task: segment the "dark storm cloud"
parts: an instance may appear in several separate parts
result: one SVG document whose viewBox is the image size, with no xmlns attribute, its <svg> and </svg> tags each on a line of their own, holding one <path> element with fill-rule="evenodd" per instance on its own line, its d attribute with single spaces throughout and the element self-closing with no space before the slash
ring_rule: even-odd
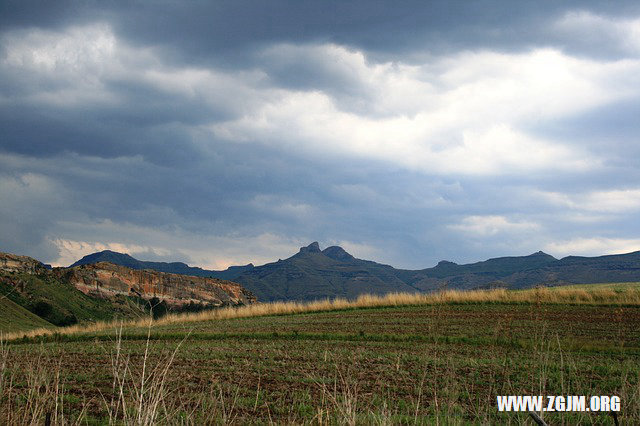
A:
<svg viewBox="0 0 640 426">
<path fill-rule="evenodd" d="M 71 152 L 108 158 L 123 156 L 141 155 L 154 162 L 162 163 L 169 161 L 174 164 L 192 160 L 197 154 L 178 125 L 147 126 L 135 123 L 143 120 L 139 117 L 126 117 L 125 121 L 117 120 L 99 119 L 99 112 L 67 114 L 51 111 L 42 111 L 25 108 L 2 108 L 2 117 L 0 121 L 4 134 L 0 147 L 7 151 L 38 157 L 46 157 L 63 152 Z"/>
<path fill-rule="evenodd" d="M 202 262 L 206 256 L 244 262 L 288 256 L 299 242 L 350 243 L 359 255 L 405 267 L 427 267 L 444 258 L 456 261 L 480 260 L 493 255 L 528 254 L 558 239 L 570 242 L 590 234 L 615 241 L 640 235 L 640 229 L 628 221 L 640 207 L 637 164 L 638 97 L 633 88 L 637 46 L 629 42 L 640 8 L 637 3 L 453 1 L 359 2 L 55 2 L 6 1 L 0 5 L 0 197 L 0 248 L 54 261 L 101 247 L 98 243 L 117 243 L 153 258 Z M 570 76 L 555 87 L 544 86 L 560 71 Z M 628 98 L 601 94 L 627 88 Z M 553 95 L 526 89 L 535 83 Z M 549 71 L 540 57 L 554 63 Z M 538 66 L 540 75 L 524 72 Z M 621 86 L 604 84 L 620 78 Z M 501 143 L 494 156 L 485 154 Z M 568 101 L 576 94 L 580 106 Z M 523 94 L 514 100 L 509 91 Z"/>
<path fill-rule="evenodd" d="M 238 102 L 224 102 L 206 98 L 206 94 L 193 96 L 167 92 L 147 81 L 137 81 L 129 76 L 118 76 L 117 80 L 106 76 L 96 98 L 107 96 L 118 99 L 114 102 L 91 101 L 87 104 L 74 105 L 74 101 L 69 105 L 43 102 L 32 98 L 42 93 L 51 93 L 64 99 L 64 90 L 75 86 L 73 79 L 42 81 L 36 85 L 32 84 L 44 73 L 35 71 L 25 75 L 6 66 L 9 70 L 5 75 L 3 95 L 8 96 L 0 106 L 0 123 L 4 137 L 0 141 L 0 149 L 38 157 L 54 155 L 63 152 L 75 152 L 80 154 L 110 158 L 121 156 L 141 155 L 155 163 L 179 163 L 192 160 L 200 154 L 192 142 L 187 127 L 233 118 L 238 114 Z M 83 93 L 89 95 L 94 88 L 86 88 Z"/>
<path fill-rule="evenodd" d="M 613 165 L 636 165 L 636 160 L 640 155 L 640 144 L 638 144 L 638 135 L 640 135 L 640 108 L 640 100 L 634 98 L 625 100 L 590 110 L 583 114 L 559 120 L 551 120 L 543 125 L 537 127 L 535 131 L 542 135 L 568 140 L 576 140 L 603 155 L 610 154 L 609 162 L 613 162 Z"/>
<path fill-rule="evenodd" d="M 528 45 L 549 44 L 594 53 L 606 54 L 597 44 L 607 35 L 593 34 L 590 44 L 562 33 L 549 35 L 549 20 L 561 17 L 565 11 L 587 10 L 613 17 L 623 17 L 637 14 L 640 8 L 636 1 L 626 1 L 613 3 L 593 1 L 568 1 L 516 2 L 489 0 L 472 2 L 462 1 L 344 1 L 301 2 L 297 1 L 244 1 L 192 2 L 187 5 L 180 1 L 152 2 L 93 2 L 63 1 L 54 3 L 35 1 L 5 1 L 0 10 L 0 25 L 5 28 L 41 27 L 57 29 L 90 21 L 107 21 L 112 23 L 121 37 L 141 46 L 158 45 L 167 47 L 183 61 L 191 63 L 233 63 L 245 57 L 247 50 L 260 45 L 290 41 L 303 42 L 332 42 L 354 46 L 377 54 L 396 56 L 400 53 L 481 48 L 485 47 L 511 49 Z"/>
<path fill-rule="evenodd" d="M 280 1 L 268 2 L 243 1 L 210 3 L 204 2 L 187 9 L 179 2 L 153 6 L 155 14 L 140 4 L 108 11 L 119 15 L 119 25 L 126 37 L 146 45 L 160 43 L 173 47 L 174 53 L 185 50 L 185 57 L 208 61 L 220 54 L 226 57 L 236 56 L 233 51 L 264 43 L 289 41 L 304 42 L 326 41 L 354 46 L 383 55 L 414 52 L 468 49 L 497 46 L 507 49 L 536 44 L 548 39 L 548 17 L 559 17 L 567 10 L 587 10 L 617 17 L 637 14 L 640 9 L 636 1 L 618 2 L 614 5 L 596 1 L 540 2 L 478 1 L 474 2 L 441 0 L 443 1 L 404 1 L 400 2 L 370 1 L 345 2 L 341 1 L 313 2 Z M 596 36 L 590 44 L 558 34 L 552 45 L 594 52 L 594 44 L 603 41 Z"/>
</svg>

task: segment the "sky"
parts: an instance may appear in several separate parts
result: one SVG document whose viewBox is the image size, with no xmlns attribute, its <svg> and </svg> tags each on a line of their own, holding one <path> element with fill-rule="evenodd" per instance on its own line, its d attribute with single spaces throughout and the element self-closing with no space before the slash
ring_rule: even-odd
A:
<svg viewBox="0 0 640 426">
<path fill-rule="evenodd" d="M 128 253 L 141 260 L 181 261 L 214 270 L 247 263 L 262 264 L 291 256 L 302 246 L 318 240 L 321 246 L 340 245 L 355 256 L 404 268 L 419 269 L 433 266 L 440 260 L 468 263 L 505 255 L 527 255 L 540 250 L 556 256 L 625 253 L 640 249 L 640 2 L 609 2 L 424 1 L 71 1 L 47 2 L 0 0 L 0 251 L 26 255 L 54 265 L 68 265 L 84 255 L 106 249 Z"/>
</svg>

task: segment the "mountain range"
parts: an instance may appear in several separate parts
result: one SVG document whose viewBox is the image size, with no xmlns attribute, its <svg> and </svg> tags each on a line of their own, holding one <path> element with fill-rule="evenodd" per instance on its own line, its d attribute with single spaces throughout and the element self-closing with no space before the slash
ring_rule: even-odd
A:
<svg viewBox="0 0 640 426">
<path fill-rule="evenodd" d="M 309 300 L 340 297 L 352 298 L 364 293 L 381 294 L 392 292 L 432 291 L 444 288 L 459 289 L 487 288 L 497 286 L 516 288 L 525 288 L 537 285 L 554 285 L 640 281 L 640 252 L 594 257 L 571 256 L 559 259 L 540 251 L 527 256 L 500 257 L 474 263 L 461 265 L 447 261 L 441 261 L 434 267 L 418 270 L 397 269 L 391 266 L 356 258 L 337 245 L 321 250 L 318 242 L 313 242 L 289 258 L 259 266 L 249 265 L 228 268 L 224 271 L 212 271 L 191 267 L 183 263 L 141 262 L 128 255 L 109 251 L 95 253 L 81 259 L 72 266 L 100 261 L 106 261 L 137 269 L 149 269 L 166 272 L 221 278 L 220 274 L 224 274 L 225 279 L 237 282 L 257 296 L 259 301 L 292 300 Z"/>
<path fill-rule="evenodd" d="M 542 252 L 524 256 L 503 257 L 462 265 L 443 260 L 434 267 L 417 270 L 397 269 L 389 265 L 356 258 L 337 245 L 322 249 L 315 241 L 286 259 L 259 266 L 251 264 L 215 271 L 190 266 L 180 262 L 149 262 L 137 260 L 129 255 L 110 251 L 99 252 L 86 256 L 67 268 L 52 268 L 32 258 L 0 252 L 0 331 L 68 325 L 80 322 L 136 317 L 158 313 L 159 306 L 175 311 L 207 309 L 220 306 L 252 304 L 258 301 L 299 300 L 304 301 L 335 297 L 354 298 L 362 294 L 383 294 L 391 292 L 426 292 L 441 289 L 467 289 L 505 287 L 517 289 L 539 285 L 552 286 L 579 284 L 640 281 L 640 252 L 594 257 L 571 256 L 559 259 Z"/>
</svg>

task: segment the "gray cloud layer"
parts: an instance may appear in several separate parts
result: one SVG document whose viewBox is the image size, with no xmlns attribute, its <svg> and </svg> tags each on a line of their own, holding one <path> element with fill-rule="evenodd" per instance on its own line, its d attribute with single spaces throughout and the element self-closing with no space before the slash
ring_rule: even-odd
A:
<svg viewBox="0 0 640 426">
<path fill-rule="evenodd" d="M 313 240 L 342 245 L 356 255 L 405 267 L 427 267 L 444 258 L 461 262 L 508 254 L 525 254 L 542 249 L 559 256 L 640 250 L 640 188 L 638 128 L 640 97 L 640 8 L 636 3 L 534 3 L 515 6 L 513 2 L 325 2 L 107 3 L 67 2 L 57 3 L 3 2 L 0 11 L 0 248 L 63 265 L 86 253 L 109 247 L 148 259 L 181 260 L 207 267 L 274 260 Z"/>
</svg>

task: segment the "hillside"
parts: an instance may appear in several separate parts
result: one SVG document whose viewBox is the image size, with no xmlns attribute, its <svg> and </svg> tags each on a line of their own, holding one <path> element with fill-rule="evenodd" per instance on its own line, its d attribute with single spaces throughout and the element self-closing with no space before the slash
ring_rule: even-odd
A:
<svg viewBox="0 0 640 426">
<path fill-rule="evenodd" d="M 208 270 L 197 267 L 193 267 L 181 262 L 163 262 L 141 261 L 136 259 L 129 255 L 107 250 L 85 256 L 70 266 L 73 267 L 101 262 L 106 262 L 127 267 L 132 269 L 139 270 L 149 269 L 162 272 L 201 277 L 208 277 L 226 280 L 232 280 L 245 271 L 251 270 L 254 266 L 250 264 L 242 266 L 232 266 L 222 271 Z"/>
<path fill-rule="evenodd" d="M 10 301 L 49 323 L 58 326 L 63 326 L 75 324 L 79 322 L 109 320 L 119 317 L 124 318 L 129 318 L 144 314 L 144 308 L 133 302 L 122 298 L 111 300 L 99 299 L 90 297 L 77 290 L 73 285 L 50 274 L 43 274 L 13 273 L 0 272 L 0 293 Z M 19 324 L 11 322 L 13 328 L 18 327 Z"/>
<path fill-rule="evenodd" d="M 148 270 L 136 270 L 126 267 L 103 262 L 69 268 L 48 268 L 33 258 L 0 252 L 0 298 L 3 302 L 3 309 L 0 313 L 0 332 L 50 326 L 66 326 L 84 322 L 106 321 L 118 318 L 134 318 L 147 317 L 154 304 L 154 316 L 166 311 L 197 310 L 222 306 L 234 306 L 255 303 L 255 297 L 237 283 L 217 279 L 165 273 Z"/>
<path fill-rule="evenodd" d="M 90 297 L 79 291 L 70 283 L 49 272 L 36 274 L 22 273 L 8 273 L 0 270 L 0 294 L 9 300 L 49 323 L 58 326 L 65 326 L 82 322 L 111 320 L 117 318 L 130 318 L 145 315 L 145 308 L 134 301 L 124 297 L 108 299 Z M 19 325 L 12 322 L 13 328 Z"/>
<path fill-rule="evenodd" d="M 5 333 L 19 331 L 25 331 L 35 329 L 53 327 L 53 325 L 2 295 L 0 297 L 0 332 Z"/>
</svg>

